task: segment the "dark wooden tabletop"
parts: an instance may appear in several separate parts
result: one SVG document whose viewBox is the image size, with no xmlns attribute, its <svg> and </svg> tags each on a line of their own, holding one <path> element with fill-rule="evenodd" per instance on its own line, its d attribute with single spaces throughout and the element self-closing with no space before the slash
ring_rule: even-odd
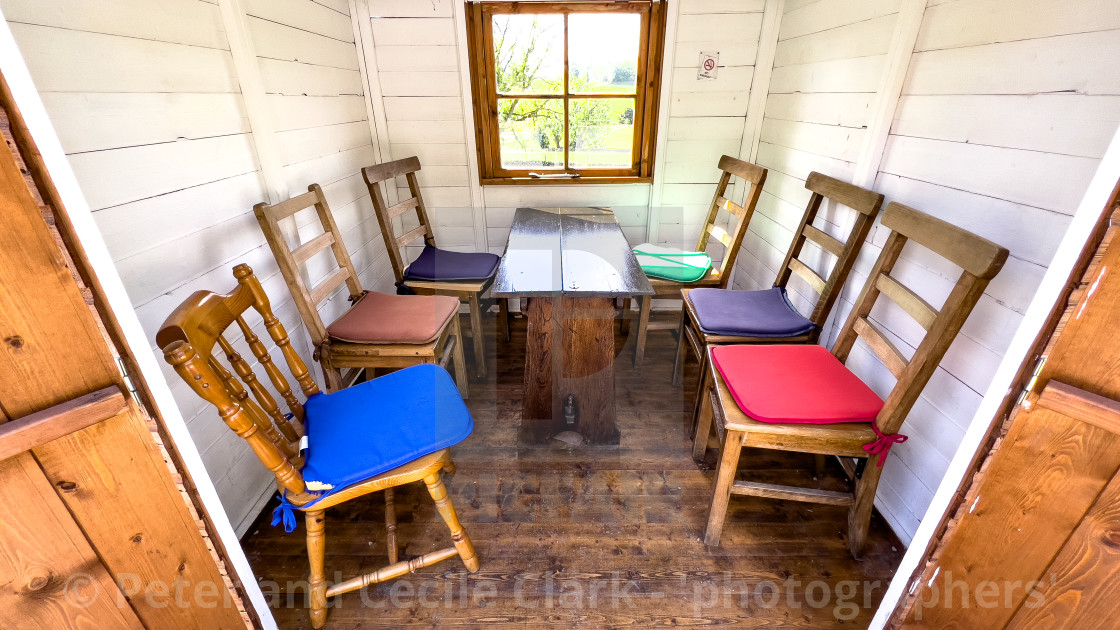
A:
<svg viewBox="0 0 1120 630">
<path fill-rule="evenodd" d="M 518 208 L 504 254 L 491 293 L 494 297 L 521 297 L 548 295 L 577 295 L 583 297 L 623 297 L 653 294 L 653 290 L 612 212 L 605 208 Z"/>
</svg>

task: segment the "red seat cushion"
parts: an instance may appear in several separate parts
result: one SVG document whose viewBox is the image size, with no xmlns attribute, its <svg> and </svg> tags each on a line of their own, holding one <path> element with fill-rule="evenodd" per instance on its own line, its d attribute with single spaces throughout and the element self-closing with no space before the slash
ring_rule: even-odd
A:
<svg viewBox="0 0 1120 630">
<path fill-rule="evenodd" d="M 332 339 L 360 343 L 396 343 L 423 344 L 435 340 L 449 320 L 458 311 L 459 301 L 456 297 L 442 296 L 394 295 L 370 292 L 348 311 L 328 327 L 327 331 Z"/>
<path fill-rule="evenodd" d="M 755 420 L 771 423 L 800 423 L 819 424 L 874 421 L 884 402 L 866 385 L 825 348 L 815 345 L 732 345 L 716 347 L 712 350 L 712 359 L 741 410 Z"/>
</svg>

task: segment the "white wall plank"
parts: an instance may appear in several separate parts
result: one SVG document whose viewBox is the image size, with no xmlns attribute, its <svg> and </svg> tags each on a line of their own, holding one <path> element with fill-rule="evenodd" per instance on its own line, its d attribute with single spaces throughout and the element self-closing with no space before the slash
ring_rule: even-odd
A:
<svg viewBox="0 0 1120 630">
<path fill-rule="evenodd" d="M 435 45 L 452 46 L 456 44 L 455 33 L 452 20 L 441 18 L 372 18 L 372 25 L 375 46 L 386 46 Z"/>
<path fill-rule="evenodd" d="M 217 6 L 203 2 L 185 2 L 181 0 L 83 0 L 79 2 L 59 0 L 3 0 L 0 4 L 9 23 L 29 24 L 58 27 L 62 29 L 221 49 L 228 49 Z"/>
<path fill-rule="evenodd" d="M 1096 158 L 1102 157 L 1112 133 L 1120 123 L 1120 96 L 1089 96 L 1073 94 L 1041 94 L 1035 95 L 914 95 L 902 97 L 891 132 L 900 135 Z"/>
<path fill-rule="evenodd" d="M 103 93 L 108 92 L 138 92 L 161 93 L 166 92 L 227 93 L 239 91 L 229 51 L 48 27 L 11 24 L 11 29 L 36 81 L 37 90 L 49 92 L 58 91 Z M 83 54 L 73 54 L 79 49 Z"/>
<path fill-rule="evenodd" d="M 1120 94 L 1120 76 L 1109 61 L 1120 55 L 1120 40 L 1115 31 L 1106 31 L 969 47 L 915 53 L 905 89 L 905 94 L 1032 94 L 1070 91 L 1081 94 Z M 1029 63 L 1029 72 L 1013 71 L 1009 69 L 1022 67 Z"/>
<path fill-rule="evenodd" d="M 1106 30 L 1120 29 L 1120 12 L 1112 0 L 1080 0 L 1074 4 L 1060 0 L 974 0 L 970 2 L 955 2 L 927 8 L 915 50 L 921 51 L 970 46 Z M 987 15 L 990 19 L 977 19 Z"/>
<path fill-rule="evenodd" d="M 341 41 L 354 42 L 352 25 L 346 7 L 346 1 L 342 0 L 339 7 L 331 8 L 320 3 L 307 0 L 242 0 L 247 15 L 298 28 L 330 37 Z"/>
</svg>

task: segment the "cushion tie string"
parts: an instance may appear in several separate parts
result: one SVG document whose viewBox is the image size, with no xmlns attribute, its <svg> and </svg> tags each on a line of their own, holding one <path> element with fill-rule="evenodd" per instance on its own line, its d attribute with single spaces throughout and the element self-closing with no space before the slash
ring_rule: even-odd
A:
<svg viewBox="0 0 1120 630">
<path fill-rule="evenodd" d="M 862 446 L 863 450 L 873 456 L 878 455 L 877 467 L 882 467 L 892 445 L 896 444 L 900 444 L 908 440 L 908 436 L 901 434 L 884 435 L 873 421 L 871 425 L 878 439 L 873 442 Z"/>
<path fill-rule="evenodd" d="M 297 525 L 294 508 L 290 502 L 286 499 L 286 492 L 280 491 L 280 505 L 274 509 L 271 525 L 275 526 L 283 522 L 284 528 L 286 533 L 290 533 L 294 531 Z"/>
</svg>

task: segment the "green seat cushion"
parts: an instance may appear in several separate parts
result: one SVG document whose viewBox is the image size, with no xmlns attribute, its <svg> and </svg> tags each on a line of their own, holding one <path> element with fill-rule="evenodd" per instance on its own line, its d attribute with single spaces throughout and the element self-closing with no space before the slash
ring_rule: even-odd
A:
<svg viewBox="0 0 1120 630">
<path fill-rule="evenodd" d="M 649 243 L 644 243 L 633 248 L 639 264 L 648 276 L 670 280 L 683 283 L 694 282 L 703 278 L 708 272 L 712 264 L 711 256 L 704 252 L 686 251 L 678 249 L 653 245 Z"/>
</svg>

